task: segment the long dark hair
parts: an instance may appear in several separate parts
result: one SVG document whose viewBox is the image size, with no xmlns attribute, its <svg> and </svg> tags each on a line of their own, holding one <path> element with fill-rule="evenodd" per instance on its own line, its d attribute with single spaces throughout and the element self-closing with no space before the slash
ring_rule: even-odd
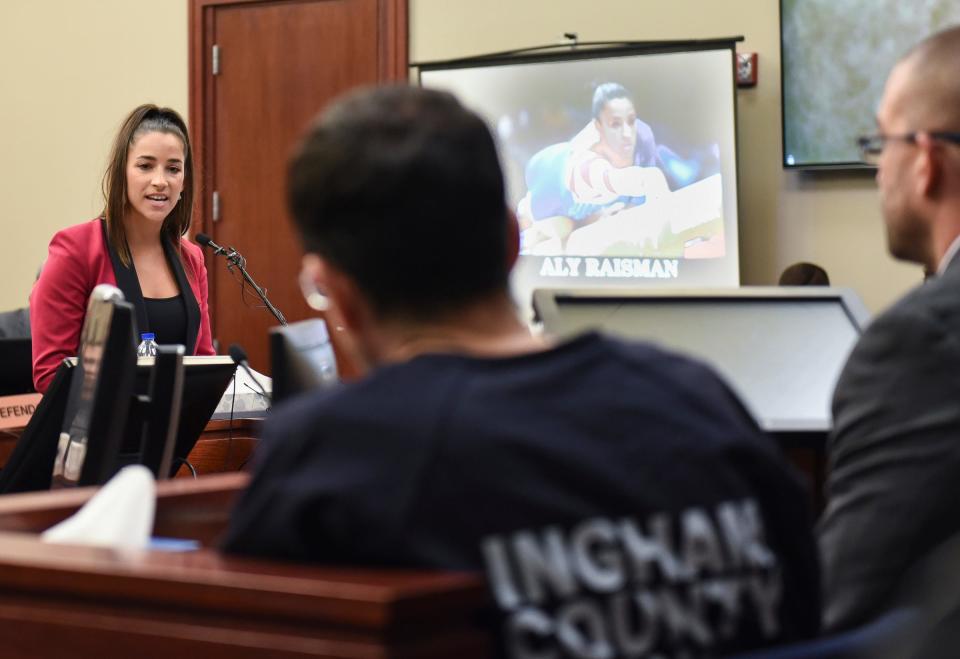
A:
<svg viewBox="0 0 960 659">
<path fill-rule="evenodd" d="M 134 109 L 123 122 L 112 147 L 109 163 L 103 178 L 103 190 L 105 206 L 101 216 L 106 220 L 109 239 L 124 265 L 129 267 L 132 261 L 127 242 L 123 219 L 128 206 L 128 198 L 126 168 L 130 146 L 141 135 L 152 132 L 158 132 L 174 135 L 182 142 L 184 150 L 184 183 L 182 193 L 173 210 L 164 220 L 160 235 L 170 240 L 179 251 L 180 237 L 186 234 L 191 224 L 195 186 L 192 153 L 187 127 L 181 116 L 173 109 L 150 104 L 144 104 Z"/>
</svg>

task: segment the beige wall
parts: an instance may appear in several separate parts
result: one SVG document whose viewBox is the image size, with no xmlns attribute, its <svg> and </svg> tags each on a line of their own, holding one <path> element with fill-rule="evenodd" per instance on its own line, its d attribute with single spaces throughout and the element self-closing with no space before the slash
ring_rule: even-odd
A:
<svg viewBox="0 0 960 659">
<path fill-rule="evenodd" d="M 100 182 L 113 135 L 126 113 L 142 102 L 156 102 L 187 112 L 187 0 L 1 0 L 0 5 L 0 150 L 0 260 L 1 268 L 0 310 L 24 305 L 37 267 L 46 254 L 47 243 L 56 230 L 94 217 L 102 208 Z"/>
<path fill-rule="evenodd" d="M 776 0 L 599 0 L 587 1 L 527 0 L 410 0 L 412 62 L 551 43 L 564 31 L 578 31 L 581 40 L 700 38 L 744 34 L 740 50 L 760 53 L 760 83 L 755 89 L 739 91 L 739 119 L 742 279 L 745 284 L 772 284 L 784 266 L 799 259 L 822 263 L 836 284 L 854 287 L 873 311 L 883 308 L 919 279 L 917 268 L 896 264 L 886 255 L 873 182 L 868 177 L 832 174 L 812 176 L 782 171 L 780 161 L 778 13 Z M 51 234 L 58 229 L 94 216 L 101 208 L 99 183 L 112 136 L 123 115 L 138 103 L 152 101 L 187 110 L 187 0 L 1 0 L 0 5 L 0 177 L 0 262 L 3 268 L 0 309 L 22 305 Z"/>
<path fill-rule="evenodd" d="M 894 262 L 886 253 L 874 182 L 868 174 L 821 173 L 815 176 L 782 171 L 781 160 L 778 0 L 597 0 L 589 1 L 523 0 L 487 0 L 478 3 L 461 0 L 411 0 L 411 61 L 427 61 L 559 42 L 562 32 L 576 31 L 581 41 L 678 39 L 744 35 L 738 51 L 759 53 L 759 86 L 738 92 L 741 246 L 741 278 L 744 284 L 774 284 L 783 268 L 798 260 L 811 260 L 824 266 L 836 285 L 853 287 L 873 311 L 880 310 L 921 279 L 919 268 Z"/>
</svg>

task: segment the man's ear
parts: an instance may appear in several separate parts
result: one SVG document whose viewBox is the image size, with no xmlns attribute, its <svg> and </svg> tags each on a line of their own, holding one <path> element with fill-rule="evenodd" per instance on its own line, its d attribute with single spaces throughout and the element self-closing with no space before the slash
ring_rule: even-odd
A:
<svg viewBox="0 0 960 659">
<path fill-rule="evenodd" d="M 330 324 L 341 325 L 349 329 L 356 329 L 356 321 L 359 320 L 357 306 L 359 302 L 356 287 L 351 278 L 318 254 L 308 253 L 302 257 L 302 265 L 301 276 L 314 286 L 320 295 L 324 296 L 327 300 L 327 307 L 324 311 L 324 315 Z"/>
<path fill-rule="evenodd" d="M 508 272 L 513 270 L 518 258 L 520 249 L 520 234 L 519 223 L 516 214 L 508 208 L 507 211 L 507 243 L 506 247 L 507 251 L 506 256 L 506 260 Z"/>
<path fill-rule="evenodd" d="M 301 277 L 317 289 L 317 293 L 326 299 L 326 305 L 322 312 L 322 316 L 326 323 L 339 358 L 344 360 L 338 368 L 348 377 L 356 377 L 364 374 L 369 368 L 369 360 L 365 345 L 361 340 L 368 327 L 364 324 L 369 316 L 369 310 L 352 279 L 319 255 L 307 253 L 302 260 Z M 305 294 L 309 292 L 305 286 Z"/>
<path fill-rule="evenodd" d="M 937 143 L 926 133 L 920 132 L 916 138 L 918 155 L 914 163 L 914 169 L 916 185 L 916 192 L 923 198 L 930 198 L 937 194 L 943 173 L 942 153 Z"/>
</svg>

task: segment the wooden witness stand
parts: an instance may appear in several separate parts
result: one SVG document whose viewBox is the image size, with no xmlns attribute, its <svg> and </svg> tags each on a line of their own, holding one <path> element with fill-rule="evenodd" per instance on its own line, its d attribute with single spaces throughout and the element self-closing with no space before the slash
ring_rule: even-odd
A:
<svg viewBox="0 0 960 659">
<path fill-rule="evenodd" d="M 180 657 L 230 658 L 291 657 L 383 658 L 392 657 L 489 657 L 490 644 L 476 620 L 487 599 L 480 577 L 466 574 L 412 571 L 310 567 L 227 557 L 212 548 L 225 526 L 234 499 L 247 482 L 247 474 L 235 473 L 159 482 L 155 535 L 197 539 L 205 548 L 183 553 L 125 551 L 41 543 L 35 534 L 72 514 L 95 492 L 93 488 L 0 496 L 0 634 L 5 658 L 69 657 L 80 658 L 133 657 L 140 659 Z"/>
<path fill-rule="evenodd" d="M 0 635 L 4 659 L 136 657 L 140 659 L 180 657 L 231 658 L 289 657 L 370 658 L 488 657 L 489 641 L 477 621 L 487 598 L 480 576 L 437 572 L 313 567 L 228 557 L 215 550 L 236 497 L 248 482 L 248 474 L 236 471 L 249 460 L 256 445 L 257 420 L 210 421 L 188 458 L 201 476 L 194 480 L 184 466 L 173 480 L 159 483 L 154 536 L 200 541 L 202 549 L 187 552 L 125 551 L 42 543 L 37 534 L 75 513 L 96 491 L 96 487 L 0 496 Z M 0 464 L 5 464 L 23 428 L 0 429 Z"/>
<path fill-rule="evenodd" d="M 240 418 L 232 420 L 218 420 L 208 422 L 203 432 L 187 458 L 199 475 L 236 471 L 242 468 L 251 458 L 257 443 L 256 436 L 259 420 Z M 0 427 L 0 466 L 6 464 L 24 427 L 6 428 Z M 187 477 L 192 475 L 188 467 L 182 466 L 177 473 L 177 477 Z M 0 398 L 1 402 L 11 398 Z"/>
</svg>

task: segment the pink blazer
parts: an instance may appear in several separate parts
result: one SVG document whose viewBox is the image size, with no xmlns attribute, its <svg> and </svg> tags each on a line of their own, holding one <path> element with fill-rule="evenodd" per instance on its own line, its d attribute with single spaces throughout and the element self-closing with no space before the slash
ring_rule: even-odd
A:
<svg viewBox="0 0 960 659">
<path fill-rule="evenodd" d="M 138 327 L 146 327 L 145 306 L 135 271 L 122 267 L 107 243 L 104 223 L 100 218 L 58 231 L 51 240 L 47 260 L 30 296 L 30 307 L 33 354 L 33 380 L 37 391 L 44 393 L 63 359 L 77 354 L 89 294 L 96 285 L 106 283 L 118 286 L 136 309 Z M 208 310 L 208 289 L 206 272 L 201 248 L 186 240 L 180 240 L 184 268 L 171 245 L 166 245 L 167 255 L 186 303 L 188 322 L 188 343 L 193 338 L 192 355 L 214 355 Z"/>
</svg>

